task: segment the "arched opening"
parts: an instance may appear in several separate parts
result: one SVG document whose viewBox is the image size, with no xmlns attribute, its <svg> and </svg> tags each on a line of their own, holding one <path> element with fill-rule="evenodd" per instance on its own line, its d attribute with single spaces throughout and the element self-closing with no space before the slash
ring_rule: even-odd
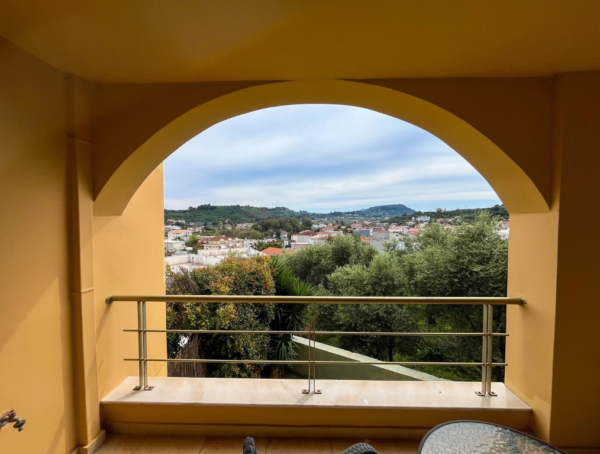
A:
<svg viewBox="0 0 600 454">
<path fill-rule="evenodd" d="M 182 273 L 194 269 L 188 288 L 206 293 L 212 290 L 201 286 L 210 279 L 219 280 L 231 253 L 244 259 L 255 258 L 260 251 L 293 261 L 293 278 L 336 296 L 459 296 L 506 297 L 507 242 L 494 233 L 494 228 L 476 221 L 477 213 L 452 211 L 458 207 L 484 208 L 499 203 L 489 186 L 463 158 L 434 136 L 413 125 L 367 109 L 346 106 L 305 104 L 270 108 L 241 115 L 218 124 L 196 136 L 165 160 L 165 230 L 169 229 L 167 262 Z M 406 308 L 400 317 L 398 307 L 386 306 L 382 308 L 346 306 L 327 313 L 326 319 L 335 321 L 320 328 L 336 332 L 353 325 L 352 331 L 362 331 L 367 326 L 377 332 L 436 330 L 445 323 L 451 332 L 479 331 L 481 307 L 455 307 L 427 310 Z M 363 355 L 370 360 L 389 361 L 404 357 L 416 361 L 476 361 L 481 354 L 481 342 L 478 338 L 399 340 L 332 336 L 317 339 L 323 352 L 330 348 L 337 355 Z M 469 367 L 458 370 L 431 367 L 410 378 L 478 381 L 479 370 Z M 491 272 L 479 279 L 470 280 L 468 274 L 443 272 L 460 260 L 486 265 Z M 324 367 L 318 374 L 324 379 L 369 379 L 377 374 Z M 198 371 L 173 367 L 169 376 L 194 373 L 201 377 L 241 373 L 210 364 Z M 219 356 L 214 342 L 188 344 L 205 359 Z M 167 294 L 179 294 L 183 288 L 169 269 Z M 483 227 L 490 233 L 487 243 L 495 246 L 467 256 L 466 246 L 484 248 Z M 407 286 L 404 270 L 413 263 L 417 279 Z M 335 246 L 337 256 L 349 257 L 329 267 L 329 254 Z M 171 315 L 167 320 L 168 330 L 181 329 L 181 322 Z M 179 342 L 170 343 L 170 358 L 182 353 Z M 496 313 L 496 327 L 506 326 L 502 307 Z M 398 368 L 398 375 L 389 374 L 388 379 L 406 379 L 408 370 Z M 356 250 L 340 238 L 362 238 Z M 496 358 L 504 358 L 503 342 L 497 342 Z M 255 366 L 253 372 L 271 377 L 270 370 Z M 397 242 L 398 255 L 388 249 L 391 237 Z M 308 228 L 318 236 L 312 239 L 298 233 Z M 465 228 L 456 217 L 471 225 L 475 223 L 480 230 Z M 276 370 L 289 379 L 294 369 Z M 215 326 L 221 326 L 218 314 L 205 317 L 215 321 Z M 302 248 L 320 249 L 318 258 Z M 238 358 L 238 351 L 230 350 L 226 358 Z M 495 381 L 501 380 L 502 370 L 497 367 Z M 351 214 L 362 208 L 371 210 L 364 214 Z M 308 215 L 313 223 L 299 225 Z M 384 208 L 386 214 L 375 214 L 376 208 Z M 298 339 L 289 350 L 300 348 Z M 265 358 L 260 355 L 245 358 L 256 360 Z M 241 275 L 227 275 L 243 282 Z M 497 286 L 490 292 L 490 280 Z M 375 250 L 384 256 L 374 258 Z M 427 240 L 418 235 L 426 231 Z M 173 303 L 171 314 L 179 307 Z M 240 285 L 238 294 L 246 294 Z"/>
<path fill-rule="evenodd" d="M 544 196 L 533 181 L 513 160 L 488 138 L 461 118 L 429 102 L 401 92 L 364 83 L 341 81 L 304 81 L 266 84 L 240 90 L 218 97 L 186 111 L 155 131 L 136 150 L 123 150 L 120 156 L 111 157 L 113 171 L 96 178 L 97 185 L 94 211 L 97 216 L 120 215 L 137 189 L 151 172 L 168 156 L 186 142 L 211 126 L 232 117 L 264 108 L 294 104 L 339 104 L 367 108 L 411 123 L 438 137 L 465 158 L 491 185 L 511 213 L 543 212 L 548 210 L 548 204 Z"/>
</svg>

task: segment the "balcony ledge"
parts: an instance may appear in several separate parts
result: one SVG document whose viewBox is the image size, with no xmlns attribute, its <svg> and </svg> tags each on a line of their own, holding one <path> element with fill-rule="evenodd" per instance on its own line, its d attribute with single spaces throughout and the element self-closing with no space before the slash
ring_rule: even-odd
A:
<svg viewBox="0 0 600 454">
<path fill-rule="evenodd" d="M 497 397 L 479 397 L 474 393 L 480 389 L 480 383 L 451 382 L 317 380 L 317 388 L 322 390 L 322 394 L 302 394 L 302 389 L 307 387 L 307 380 L 194 378 L 154 377 L 150 379 L 153 391 L 132 391 L 138 382 L 137 377 L 129 377 L 102 400 L 102 414 L 108 431 L 124 433 L 156 433 L 160 424 L 162 434 L 211 435 L 236 435 L 252 426 L 254 436 L 287 436 L 280 431 L 296 436 L 306 428 L 312 428 L 311 436 L 336 436 L 336 428 L 341 436 L 348 436 L 349 431 L 355 435 L 376 437 L 379 432 L 383 438 L 398 438 L 399 430 L 417 430 L 421 436 L 422 431 L 446 421 L 460 419 L 474 419 L 498 423 L 518 429 L 527 429 L 532 409 L 501 383 L 492 384 Z"/>
</svg>

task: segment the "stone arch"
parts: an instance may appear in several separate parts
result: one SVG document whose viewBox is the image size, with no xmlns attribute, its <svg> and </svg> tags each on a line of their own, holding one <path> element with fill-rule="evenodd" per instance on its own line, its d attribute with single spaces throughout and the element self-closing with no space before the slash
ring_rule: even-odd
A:
<svg viewBox="0 0 600 454">
<path fill-rule="evenodd" d="M 549 210 L 548 200 L 524 170 L 489 138 L 463 119 L 443 108 L 421 98 L 392 89 L 367 83 L 336 80 L 316 80 L 268 83 L 239 89 L 211 99 L 185 111 L 168 123 L 158 127 L 156 132 L 120 162 L 116 169 L 97 192 L 94 209 L 95 214 L 102 216 L 120 215 L 147 176 L 171 154 L 187 141 L 214 125 L 227 119 L 257 110 L 272 107 L 297 104 L 336 104 L 367 108 L 402 120 L 424 129 L 442 140 L 467 160 L 489 183 L 511 213 L 524 213 L 545 212 Z"/>
</svg>

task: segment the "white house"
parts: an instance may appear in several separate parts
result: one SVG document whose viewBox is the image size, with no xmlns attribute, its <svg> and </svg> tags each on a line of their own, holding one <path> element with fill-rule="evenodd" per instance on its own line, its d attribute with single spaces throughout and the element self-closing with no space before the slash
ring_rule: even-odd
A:
<svg viewBox="0 0 600 454">
<path fill-rule="evenodd" d="M 168 232 L 168 239 L 171 240 L 176 240 L 176 239 L 180 240 L 187 241 L 192 234 L 193 233 L 189 230 L 172 230 Z"/>
<path fill-rule="evenodd" d="M 185 248 L 185 242 L 180 240 L 175 240 L 165 239 L 164 244 L 165 252 L 168 253 L 177 251 L 181 250 Z"/>
<path fill-rule="evenodd" d="M 319 235 L 315 232 L 310 230 L 306 230 L 299 233 L 298 236 L 297 242 L 300 243 L 312 243 L 313 238 Z"/>
<path fill-rule="evenodd" d="M 401 234 L 406 235 L 408 232 L 409 227 L 405 225 L 400 225 L 402 226 L 397 226 L 391 227 L 387 230 L 391 233 L 397 234 Z"/>
</svg>

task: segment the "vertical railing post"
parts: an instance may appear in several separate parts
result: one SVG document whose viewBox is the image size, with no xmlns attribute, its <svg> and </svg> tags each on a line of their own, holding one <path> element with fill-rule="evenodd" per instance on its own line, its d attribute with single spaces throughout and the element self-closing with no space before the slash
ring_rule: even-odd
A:
<svg viewBox="0 0 600 454">
<path fill-rule="evenodd" d="M 487 335 L 488 339 L 487 346 L 487 362 L 486 385 L 486 393 L 491 396 L 495 396 L 498 395 L 491 391 L 492 375 L 493 353 L 493 305 L 488 305 L 487 318 L 488 318 L 487 325 Z"/>
<path fill-rule="evenodd" d="M 497 394 L 491 391 L 492 375 L 493 353 L 493 305 L 489 304 L 483 304 L 483 322 L 482 345 L 482 368 L 481 391 L 476 392 L 477 395 L 482 396 L 497 396 Z"/>
<path fill-rule="evenodd" d="M 308 347 L 308 384 L 307 388 L 302 390 L 303 395 L 304 394 L 310 394 L 311 390 L 311 376 L 312 366 L 311 357 L 312 349 L 311 344 L 312 332 L 312 318 L 310 314 L 309 315 L 309 320 Z"/>
<path fill-rule="evenodd" d="M 144 354 L 143 320 L 142 307 L 142 302 L 138 300 L 137 305 L 138 327 L 138 348 L 139 370 L 139 385 L 133 388 L 138 391 L 144 388 L 144 360 L 143 362 Z"/>
<path fill-rule="evenodd" d="M 488 361 L 487 357 L 488 353 L 488 306 L 489 305 L 485 304 L 481 307 L 483 308 L 482 341 L 482 357 L 481 376 L 482 374 L 481 383 L 481 391 L 476 392 L 477 395 L 482 396 L 486 396 L 487 385 Z"/>
<path fill-rule="evenodd" d="M 145 391 L 149 391 L 153 389 L 153 386 L 148 386 L 148 364 L 147 360 L 148 356 L 147 345 L 147 320 L 146 305 L 146 301 L 142 301 L 142 310 L 143 332 L 143 388 Z"/>
<path fill-rule="evenodd" d="M 315 394 L 321 394 L 323 390 L 317 390 L 316 387 L 316 305 L 312 302 L 309 311 L 309 323 L 308 346 L 308 387 L 302 390 L 302 394 L 309 394 L 313 390 Z M 312 378 L 312 387 L 311 384 L 311 376 Z"/>
<path fill-rule="evenodd" d="M 316 355 L 317 351 L 316 346 L 316 339 L 317 317 L 317 311 L 315 303 L 312 304 L 313 308 L 313 390 L 315 394 L 322 394 L 322 389 L 317 389 L 316 384 Z"/>
</svg>

